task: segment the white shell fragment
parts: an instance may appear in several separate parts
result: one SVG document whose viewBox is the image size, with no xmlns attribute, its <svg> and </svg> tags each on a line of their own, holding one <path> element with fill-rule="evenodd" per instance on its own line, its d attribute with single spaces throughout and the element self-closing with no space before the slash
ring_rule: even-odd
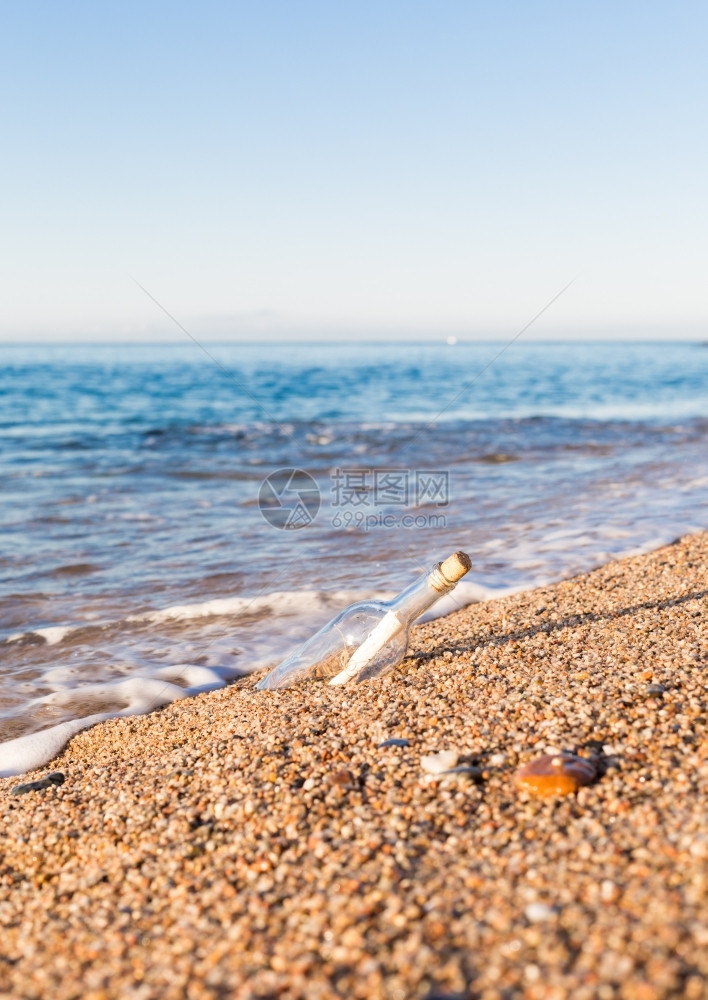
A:
<svg viewBox="0 0 708 1000">
<path fill-rule="evenodd" d="M 527 919 L 533 923 L 547 921 L 555 915 L 554 909 L 550 906 L 542 902 L 532 902 L 527 905 L 524 912 Z"/>
<path fill-rule="evenodd" d="M 421 757 L 421 766 L 424 771 L 431 774 L 441 774 L 457 766 L 459 756 L 458 752 L 453 750 L 448 750 Z"/>
</svg>

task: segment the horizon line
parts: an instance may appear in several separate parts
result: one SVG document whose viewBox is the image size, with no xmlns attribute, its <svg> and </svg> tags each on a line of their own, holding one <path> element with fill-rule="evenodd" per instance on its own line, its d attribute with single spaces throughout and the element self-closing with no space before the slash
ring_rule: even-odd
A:
<svg viewBox="0 0 708 1000">
<path fill-rule="evenodd" d="M 309 346 L 365 346 L 422 345 L 452 347 L 505 342 L 505 337 L 493 336 L 481 338 L 461 338 L 455 334 L 436 338 L 410 338 L 376 339 L 372 338 L 310 339 L 289 338 L 281 339 L 203 339 L 203 343 L 212 346 L 250 346 L 273 345 Z M 113 340 L 65 339 L 37 340 L 4 340 L 0 337 L 0 347 L 62 346 L 73 347 L 150 347 L 189 346 L 187 341 L 179 338 L 154 340 L 122 339 Z M 690 338 L 644 337 L 623 338 L 608 335 L 595 337 L 528 338 L 523 342 L 538 344 L 580 344 L 607 343 L 639 344 L 643 343 L 675 345 L 679 343 L 708 346 L 708 339 Z M 452 344 L 447 338 L 452 336 L 456 337 Z"/>
</svg>

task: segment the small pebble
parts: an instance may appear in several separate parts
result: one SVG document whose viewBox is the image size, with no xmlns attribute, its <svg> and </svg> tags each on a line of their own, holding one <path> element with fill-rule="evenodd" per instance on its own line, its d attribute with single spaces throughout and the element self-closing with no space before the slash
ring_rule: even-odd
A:
<svg viewBox="0 0 708 1000">
<path fill-rule="evenodd" d="M 483 773 L 481 768 L 471 765 L 458 765 L 443 772 L 444 776 L 458 777 L 467 778 L 477 783 L 481 783 L 483 779 Z"/>
<path fill-rule="evenodd" d="M 611 880 L 603 880 L 600 886 L 600 898 L 605 902 L 614 902 L 618 898 L 619 892 L 615 883 Z"/>
<path fill-rule="evenodd" d="M 654 698 L 663 696 L 666 689 L 663 685 L 656 683 L 651 683 L 646 687 L 645 692 L 645 696 L 648 698 Z"/>
<path fill-rule="evenodd" d="M 60 785 L 64 783 L 65 777 L 62 772 L 51 772 L 41 779 L 15 786 L 11 789 L 11 794 L 16 795 L 25 794 L 29 792 L 42 790 L 56 785 Z"/>
<path fill-rule="evenodd" d="M 340 787 L 350 786 L 355 784 L 353 776 L 349 770 L 344 769 L 331 773 L 330 778 L 331 783 Z"/>
<path fill-rule="evenodd" d="M 529 921 L 533 923 L 546 921 L 554 916 L 555 912 L 553 908 L 542 902 L 532 902 L 525 907 L 525 915 Z"/>
<path fill-rule="evenodd" d="M 378 748 L 395 747 L 406 747 L 410 745 L 410 740 L 403 738 L 389 738 L 378 744 Z"/>
<path fill-rule="evenodd" d="M 458 752 L 453 750 L 443 751 L 434 754 L 426 755 L 421 758 L 421 766 L 424 771 L 431 774 L 440 774 L 455 768 L 458 762 L 459 756 Z"/>
<path fill-rule="evenodd" d="M 534 759 L 517 770 L 515 777 L 516 783 L 522 788 L 540 795 L 563 795 L 577 792 L 580 787 L 590 784 L 596 777 L 597 772 L 593 763 L 587 759 L 570 754 L 558 754 L 556 755 L 545 755 Z"/>
<path fill-rule="evenodd" d="M 708 836 L 698 834 L 690 845 L 689 849 L 691 856 L 701 859 L 708 859 Z"/>
</svg>

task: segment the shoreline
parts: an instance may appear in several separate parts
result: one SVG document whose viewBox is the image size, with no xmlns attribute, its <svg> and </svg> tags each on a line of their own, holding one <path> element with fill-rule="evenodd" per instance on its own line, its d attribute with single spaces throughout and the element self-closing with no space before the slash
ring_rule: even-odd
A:
<svg viewBox="0 0 708 1000">
<path fill-rule="evenodd" d="M 254 692 L 255 677 L 172 704 L 152 714 L 112 719 L 82 732 L 48 765 L 21 778 L 0 778 L 0 801 L 5 833 L 0 868 L 0 996 L 71 998 L 153 997 L 424 998 L 658 998 L 708 996 L 708 836 L 704 824 L 708 787 L 706 588 L 708 532 L 553 585 L 484 602 L 413 628 L 407 660 L 384 680 L 337 690 L 316 682 L 277 692 Z M 599 779 L 573 796 L 540 800 L 514 786 L 514 770 L 542 752 L 574 751 L 598 761 Z M 442 777 L 423 772 L 421 756 L 454 749 L 466 771 Z M 58 770 L 65 783 L 17 796 L 12 787 Z M 386 739 L 407 740 L 409 745 L 380 747 Z"/>
</svg>

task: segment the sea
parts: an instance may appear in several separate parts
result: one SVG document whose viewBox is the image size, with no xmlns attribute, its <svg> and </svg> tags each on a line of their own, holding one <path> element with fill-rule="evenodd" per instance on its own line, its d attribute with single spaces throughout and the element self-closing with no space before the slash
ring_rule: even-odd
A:
<svg viewBox="0 0 708 1000">
<path fill-rule="evenodd" d="M 464 549 L 474 561 L 469 577 L 432 614 L 574 576 L 611 560 L 650 550 L 708 525 L 708 345 L 688 342 L 346 343 L 197 344 L 186 342 L 155 345 L 0 345 L 1 533 L 0 550 L 0 777 L 18 774 L 48 762 L 74 732 L 111 716 L 145 712 L 274 665 L 344 606 L 365 596 L 390 597 L 452 551 Z"/>
</svg>

